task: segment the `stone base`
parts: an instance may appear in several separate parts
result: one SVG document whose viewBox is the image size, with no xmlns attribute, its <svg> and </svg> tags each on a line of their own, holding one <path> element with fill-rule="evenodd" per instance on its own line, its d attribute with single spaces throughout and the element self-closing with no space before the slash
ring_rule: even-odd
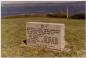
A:
<svg viewBox="0 0 86 58">
<path fill-rule="evenodd" d="M 65 51 L 63 52 L 68 52 L 72 49 L 66 48 L 62 49 L 64 50 L 59 50 L 55 49 L 53 50 L 48 48 L 44 48 L 32 47 L 34 48 L 40 49 L 41 51 L 41 49 L 48 50 L 56 51 L 60 52 Z M 24 47 L 28 46 L 27 43 L 27 42 L 28 41 L 24 40 L 22 41 L 20 46 Z M 66 47 L 68 45 L 67 41 L 66 43 Z M 29 46 L 31 47 L 33 46 Z"/>
</svg>

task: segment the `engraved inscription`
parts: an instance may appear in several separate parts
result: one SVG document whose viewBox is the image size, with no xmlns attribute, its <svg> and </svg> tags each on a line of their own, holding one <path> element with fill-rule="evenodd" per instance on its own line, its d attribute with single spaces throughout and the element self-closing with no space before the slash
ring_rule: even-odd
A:
<svg viewBox="0 0 86 58">
<path fill-rule="evenodd" d="M 33 46 L 36 47 L 41 47 L 52 48 L 56 48 L 57 50 L 57 47 L 62 47 L 60 46 L 59 45 L 59 44 L 63 45 L 60 43 L 58 42 L 62 40 L 65 38 L 62 38 L 61 34 L 62 30 L 59 26 L 55 25 L 56 26 L 52 27 L 54 25 L 44 24 L 40 24 L 32 23 L 30 24 L 29 22 L 30 26 L 28 24 L 26 28 L 27 36 L 27 40 L 28 44 Z M 57 27 L 59 28 L 56 28 Z M 63 28 L 63 30 L 64 30 L 64 29 Z M 63 33 L 63 35 L 64 35 L 64 34 Z M 64 47 L 65 46 L 63 46 L 63 47 Z"/>
</svg>

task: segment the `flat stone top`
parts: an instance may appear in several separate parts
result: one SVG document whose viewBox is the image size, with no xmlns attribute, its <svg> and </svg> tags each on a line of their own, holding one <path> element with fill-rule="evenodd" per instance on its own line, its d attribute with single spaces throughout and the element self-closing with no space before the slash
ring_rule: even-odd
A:
<svg viewBox="0 0 86 58">
<path fill-rule="evenodd" d="M 64 24 L 60 23 L 51 23 L 39 22 L 27 22 L 27 25 L 29 23 L 40 24 L 44 24 L 55 25 L 60 25 L 64 26 Z"/>
</svg>

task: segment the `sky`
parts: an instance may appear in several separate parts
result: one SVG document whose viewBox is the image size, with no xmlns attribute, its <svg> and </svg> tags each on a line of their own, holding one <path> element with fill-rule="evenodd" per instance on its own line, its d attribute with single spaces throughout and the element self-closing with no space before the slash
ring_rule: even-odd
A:
<svg viewBox="0 0 86 58">
<path fill-rule="evenodd" d="M 75 2 L 73 1 L 46 1 L 48 2 L 44 1 L 3 1 L 0 3 L 5 4 L 16 4 L 29 3 L 66 3 Z"/>
</svg>

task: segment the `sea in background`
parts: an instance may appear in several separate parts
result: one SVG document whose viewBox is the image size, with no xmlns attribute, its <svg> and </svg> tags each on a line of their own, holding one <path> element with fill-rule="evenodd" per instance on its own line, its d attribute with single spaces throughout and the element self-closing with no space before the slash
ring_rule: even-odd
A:
<svg viewBox="0 0 86 58">
<path fill-rule="evenodd" d="M 1 4 L 1 14 L 2 18 L 4 16 L 10 16 L 24 14 L 37 13 L 42 13 L 40 14 L 45 13 L 57 13 L 62 11 L 66 13 L 66 10 L 68 7 L 69 11 L 69 15 L 72 15 L 76 13 L 81 13 L 79 12 L 85 13 L 85 2 L 83 1 L 84 2 L 79 2 L 65 3 L 33 3 L 19 4 Z"/>
</svg>

